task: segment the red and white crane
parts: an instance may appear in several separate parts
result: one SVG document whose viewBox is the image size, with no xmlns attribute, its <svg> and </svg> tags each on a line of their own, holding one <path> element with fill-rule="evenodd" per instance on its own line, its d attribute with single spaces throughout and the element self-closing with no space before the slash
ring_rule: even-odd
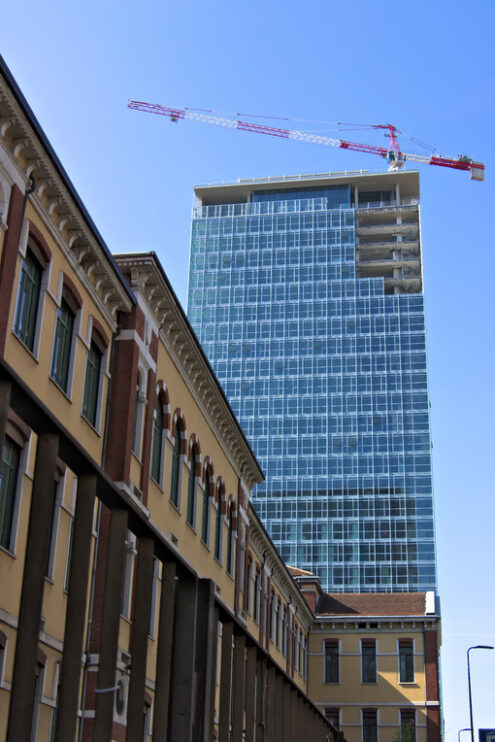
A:
<svg viewBox="0 0 495 742">
<path fill-rule="evenodd" d="M 401 170 L 406 160 L 421 163 L 446 167 L 471 172 L 471 179 L 480 181 L 484 179 L 484 165 L 471 159 L 464 155 L 460 155 L 456 158 L 450 158 L 431 153 L 426 155 L 405 153 L 401 151 L 396 135 L 402 132 L 391 124 L 378 124 L 363 128 L 381 129 L 388 132 L 389 140 L 388 147 L 379 146 L 323 136 L 315 133 L 280 128 L 254 122 L 241 120 L 237 118 L 226 118 L 216 115 L 211 111 L 204 111 L 187 108 L 172 108 L 140 101 L 130 101 L 127 106 L 131 109 L 161 115 L 167 117 L 173 122 L 181 120 L 191 120 L 199 122 L 287 139 L 307 142 L 377 155 L 388 161 L 390 170 Z"/>
</svg>

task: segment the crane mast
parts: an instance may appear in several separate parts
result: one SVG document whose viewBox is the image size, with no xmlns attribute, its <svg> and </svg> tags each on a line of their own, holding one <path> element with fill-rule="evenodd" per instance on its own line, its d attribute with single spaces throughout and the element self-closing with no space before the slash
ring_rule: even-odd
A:
<svg viewBox="0 0 495 742">
<path fill-rule="evenodd" d="M 309 132 L 280 128 L 234 118 L 231 119 L 215 115 L 211 111 L 204 112 L 188 109 L 173 108 L 140 101 L 129 101 L 128 108 L 135 110 L 151 113 L 167 117 L 173 122 L 181 120 L 191 120 L 199 122 L 238 130 L 268 135 L 280 138 L 306 142 L 377 155 L 387 160 L 389 164 L 389 170 L 400 170 L 406 161 L 410 161 L 439 166 L 470 172 L 472 180 L 484 181 L 484 164 L 474 161 L 465 155 L 460 155 L 456 158 L 449 158 L 433 154 L 427 155 L 405 153 L 401 151 L 397 137 L 399 130 L 391 124 L 380 124 L 374 125 L 370 128 L 388 130 L 389 140 L 389 146 L 385 147 L 329 137 Z"/>
</svg>

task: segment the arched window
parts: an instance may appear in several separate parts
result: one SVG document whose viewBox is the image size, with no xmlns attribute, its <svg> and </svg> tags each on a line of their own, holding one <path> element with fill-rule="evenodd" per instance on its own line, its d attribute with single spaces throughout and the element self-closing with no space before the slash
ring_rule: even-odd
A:
<svg viewBox="0 0 495 742">
<path fill-rule="evenodd" d="M 162 479 L 162 458 L 163 430 L 164 418 L 162 401 L 159 395 L 157 397 L 153 425 L 152 457 L 151 468 L 151 476 L 160 486 Z"/>
<path fill-rule="evenodd" d="M 194 529 L 195 523 L 196 477 L 196 452 L 194 448 L 192 450 L 188 480 L 187 503 L 186 520 Z"/>
<path fill-rule="evenodd" d="M 233 540 L 234 536 L 233 531 L 233 504 L 231 503 L 229 508 L 228 523 L 227 544 L 227 548 L 226 569 L 229 574 L 233 574 Z"/>
<path fill-rule="evenodd" d="M 214 554 L 217 559 L 221 562 L 222 540 L 222 514 L 221 491 L 219 491 L 218 496 L 216 515 L 215 524 L 215 549 Z"/>
<path fill-rule="evenodd" d="M 181 428 L 180 421 L 177 420 L 176 424 L 172 460 L 171 484 L 170 487 L 170 500 L 174 505 L 178 506 L 179 502 L 179 480 L 180 460 L 181 438 Z"/>
<path fill-rule="evenodd" d="M 202 513 L 201 534 L 201 538 L 204 543 L 208 545 L 209 527 L 209 511 L 210 505 L 209 501 L 210 487 L 210 477 L 208 469 L 205 470 L 204 489 L 202 501 Z"/>
</svg>

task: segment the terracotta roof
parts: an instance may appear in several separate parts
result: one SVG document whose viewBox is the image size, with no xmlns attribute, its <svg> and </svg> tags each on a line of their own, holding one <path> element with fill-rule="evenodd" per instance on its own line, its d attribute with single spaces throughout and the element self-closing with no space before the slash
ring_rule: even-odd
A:
<svg viewBox="0 0 495 742">
<path fill-rule="evenodd" d="M 351 616 L 355 615 L 366 616 L 388 616 L 425 615 L 425 592 L 419 593 L 380 593 L 376 594 L 356 593 L 324 594 L 319 599 L 315 611 L 317 615 Z"/>
</svg>

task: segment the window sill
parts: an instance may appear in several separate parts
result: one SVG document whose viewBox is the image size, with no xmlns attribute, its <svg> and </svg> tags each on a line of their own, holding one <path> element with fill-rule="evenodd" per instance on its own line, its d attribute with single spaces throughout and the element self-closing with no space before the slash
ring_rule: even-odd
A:
<svg viewBox="0 0 495 742">
<path fill-rule="evenodd" d="M 81 418 L 92 431 L 94 433 L 99 437 L 101 437 L 101 436 L 97 428 L 81 413 Z"/>
<path fill-rule="evenodd" d="M 61 387 L 59 385 L 55 379 L 52 378 L 54 377 L 49 376 L 50 381 L 55 387 L 66 399 L 70 404 L 72 404 L 72 400 L 66 391 Z"/>
<path fill-rule="evenodd" d="M 186 518 L 186 524 L 189 529 L 196 535 L 197 535 L 197 532 L 195 527 L 190 523 L 189 523 Z"/>
<path fill-rule="evenodd" d="M 163 487 L 150 473 L 150 481 L 159 489 L 162 494 L 165 494 Z"/>
<path fill-rule="evenodd" d="M 399 685 L 414 686 L 418 685 L 417 684 L 415 680 L 407 681 L 403 681 L 399 680 Z"/>
<path fill-rule="evenodd" d="M 15 559 L 17 558 L 14 552 L 12 551 L 8 548 L 2 545 L 0 545 L 0 552 L 2 552 L 13 559 Z"/>
<path fill-rule="evenodd" d="M 35 362 L 38 366 L 39 365 L 39 361 L 33 350 L 30 349 L 24 342 L 15 332 L 16 331 L 12 330 L 12 334 L 13 336 L 27 352 Z"/>
<path fill-rule="evenodd" d="M 211 550 L 208 544 L 202 539 L 200 541 L 202 546 L 209 552 L 211 553 Z"/>
<path fill-rule="evenodd" d="M 182 515 L 181 511 L 177 503 L 176 505 L 170 498 L 169 501 L 169 505 L 171 505 L 176 512 L 180 515 Z"/>
</svg>

